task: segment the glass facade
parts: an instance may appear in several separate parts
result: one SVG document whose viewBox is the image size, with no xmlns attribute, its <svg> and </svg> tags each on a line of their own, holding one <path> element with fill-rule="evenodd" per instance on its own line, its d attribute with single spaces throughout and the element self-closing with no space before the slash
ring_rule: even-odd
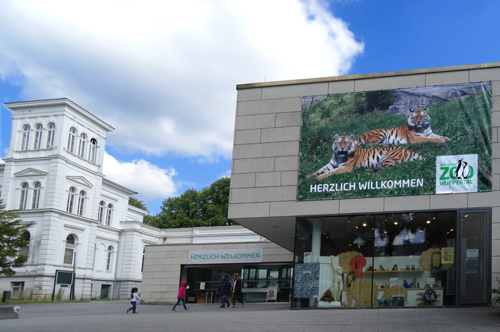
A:
<svg viewBox="0 0 500 332">
<path fill-rule="evenodd" d="M 490 223 L 488 213 L 469 213 L 467 219 L 461 211 L 426 211 L 401 213 L 305 218 L 297 218 L 295 248 L 294 252 L 295 266 L 292 308 L 330 308 L 341 307 L 348 308 L 371 307 L 427 307 L 456 305 L 458 292 L 462 303 L 488 303 L 484 277 L 488 272 L 480 267 L 488 263 L 488 227 Z M 461 272 L 457 274 L 457 265 Z M 468 271 L 464 264 L 469 264 Z"/>
<path fill-rule="evenodd" d="M 182 274 L 186 274 L 186 280 L 189 287 L 186 291 L 186 296 L 187 302 L 196 303 L 220 303 L 220 297 L 216 293 L 224 273 L 228 278 L 232 284 L 234 273 L 238 273 L 241 277 L 243 298 L 244 302 L 265 302 L 269 301 L 286 302 L 290 301 L 291 284 L 292 264 L 236 264 L 235 265 L 199 266 L 184 266 Z"/>
</svg>

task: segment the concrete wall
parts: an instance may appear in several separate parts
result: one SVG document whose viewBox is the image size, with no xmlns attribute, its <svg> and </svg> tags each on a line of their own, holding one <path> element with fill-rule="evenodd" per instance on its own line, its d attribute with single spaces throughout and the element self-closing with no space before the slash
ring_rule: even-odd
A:
<svg viewBox="0 0 500 332">
<path fill-rule="evenodd" d="M 264 242 L 244 243 L 193 244 L 185 245 L 162 245 L 146 246 L 143 277 L 142 283 L 141 296 L 147 303 L 170 304 L 175 303 L 181 280 L 181 266 L 187 264 L 188 258 L 188 251 L 193 250 L 217 250 L 232 249 L 263 248 L 263 256 L 262 263 L 291 263 L 293 256 L 291 252 L 269 241 Z"/>
<path fill-rule="evenodd" d="M 230 194 L 229 217 L 243 225 L 274 241 L 278 237 L 273 237 L 272 228 L 267 229 L 262 226 L 262 220 L 271 223 L 273 218 L 358 213 L 378 213 L 410 209 L 414 211 L 447 209 L 492 207 L 492 257 L 492 286 L 497 287 L 494 277 L 500 277 L 500 145 L 498 135 L 500 123 L 500 63 L 484 64 L 350 76 L 279 82 L 271 82 L 241 85 L 237 87 L 238 91 Z M 492 192 L 411 196 L 402 197 L 332 200 L 297 202 L 296 198 L 301 112 L 301 98 L 306 96 L 440 85 L 475 82 L 493 81 L 492 143 L 493 153 Z M 287 223 L 293 224 L 296 220 L 291 217 Z"/>
</svg>

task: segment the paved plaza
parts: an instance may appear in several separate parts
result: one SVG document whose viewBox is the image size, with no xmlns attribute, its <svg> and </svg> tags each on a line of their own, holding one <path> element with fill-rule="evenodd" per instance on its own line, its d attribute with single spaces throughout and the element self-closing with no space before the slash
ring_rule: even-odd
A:
<svg viewBox="0 0 500 332">
<path fill-rule="evenodd" d="M 78 332 L 82 331 L 105 332 L 148 331 L 155 332 L 177 331 L 236 332 L 255 331 L 305 331 L 309 332 L 322 331 L 368 331 L 372 332 L 411 331 L 431 332 L 436 331 L 500 331 L 500 309 L 483 307 L 477 308 L 436 308 L 380 309 L 290 310 L 288 304 L 261 303 L 222 309 L 216 304 L 200 304 L 190 305 L 190 310 L 186 311 L 181 307 L 175 312 L 171 311 L 171 306 L 139 304 L 137 314 L 126 314 L 126 309 L 130 303 L 125 301 L 74 303 L 56 303 L 21 305 L 20 315 L 19 319 L 0 320 L 0 332 L 42 332 L 65 331 Z"/>
</svg>

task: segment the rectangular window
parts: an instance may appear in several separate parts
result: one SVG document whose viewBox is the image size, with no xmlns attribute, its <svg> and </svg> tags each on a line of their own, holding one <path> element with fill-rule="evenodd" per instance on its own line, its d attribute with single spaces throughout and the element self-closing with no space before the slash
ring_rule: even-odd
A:
<svg viewBox="0 0 500 332">
<path fill-rule="evenodd" d="M 65 249 L 64 258 L 64 264 L 73 264 L 73 260 L 74 250 L 73 248 L 67 248 Z"/>
<path fill-rule="evenodd" d="M 12 297 L 15 298 L 22 296 L 24 289 L 25 282 L 13 282 L 11 283 L 12 287 Z"/>
<path fill-rule="evenodd" d="M 111 270 L 111 264 L 112 252 L 110 251 L 108 251 L 107 257 L 106 270 L 109 271 Z"/>
</svg>

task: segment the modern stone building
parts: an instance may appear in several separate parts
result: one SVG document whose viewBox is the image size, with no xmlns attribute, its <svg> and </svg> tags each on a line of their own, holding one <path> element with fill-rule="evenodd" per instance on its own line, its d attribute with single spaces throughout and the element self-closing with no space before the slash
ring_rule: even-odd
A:
<svg viewBox="0 0 500 332">
<path fill-rule="evenodd" d="M 243 278 L 243 299 L 247 302 L 260 302 L 273 301 L 288 302 L 290 298 L 292 263 L 292 253 L 287 250 L 239 225 L 234 226 L 206 227 L 202 228 L 166 230 L 166 244 L 146 246 L 144 268 L 143 284 L 141 296 L 148 299 L 148 303 L 175 303 L 181 281 L 187 281 L 186 302 L 191 303 L 209 303 L 220 304 L 220 298 L 217 290 L 223 275 L 227 275 L 229 280 L 233 280 L 233 273 L 239 273 Z M 267 296 L 272 289 L 271 296 Z"/>
<path fill-rule="evenodd" d="M 229 213 L 229 218 L 294 253 L 294 287 L 292 298 L 292 307 L 453 306 L 491 303 L 489 288 L 498 286 L 494 278 L 500 276 L 500 144 L 498 140 L 500 121 L 500 63 L 483 64 L 358 75 L 247 84 L 238 85 Z M 427 298 L 426 293 L 431 288 L 435 299 Z"/>
</svg>

